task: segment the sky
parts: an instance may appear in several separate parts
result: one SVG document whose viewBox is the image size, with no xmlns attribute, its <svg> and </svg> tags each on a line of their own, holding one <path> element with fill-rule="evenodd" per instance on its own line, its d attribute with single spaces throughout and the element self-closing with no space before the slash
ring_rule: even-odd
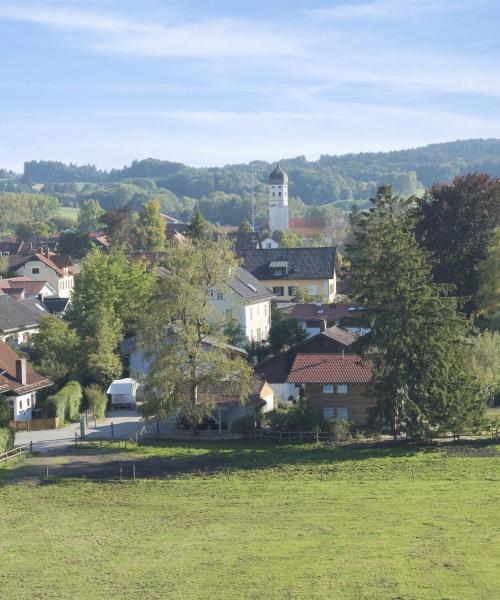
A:
<svg viewBox="0 0 500 600">
<path fill-rule="evenodd" d="M 430 143 L 478 137 L 500 137 L 500 37 L 497 32 L 500 15 L 499 0 L 273 0 L 16 0 L 0 0 L 0 167 L 22 170 L 23 161 L 43 159 L 118 168 L 136 159 L 151 157 L 205 166 L 302 156 L 314 161 L 322 154 L 390 150 L 420 146 Z"/>
</svg>

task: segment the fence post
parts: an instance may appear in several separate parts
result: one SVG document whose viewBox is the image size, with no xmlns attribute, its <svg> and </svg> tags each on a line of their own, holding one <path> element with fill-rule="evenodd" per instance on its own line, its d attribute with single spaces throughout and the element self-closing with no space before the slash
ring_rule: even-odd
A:
<svg viewBox="0 0 500 600">
<path fill-rule="evenodd" d="M 30 453 L 34 452 L 33 451 L 33 442 L 31 439 L 30 444 Z"/>
<path fill-rule="evenodd" d="M 78 447 L 78 442 L 77 433 L 75 430 L 75 447 Z"/>
<path fill-rule="evenodd" d="M 320 470 L 320 476 L 322 482 L 323 480 L 323 467 L 321 467 Z"/>
<path fill-rule="evenodd" d="M 138 443 L 138 433 L 136 430 L 135 435 L 135 442 L 137 446 Z"/>
<path fill-rule="evenodd" d="M 123 481 L 123 470 L 121 466 L 120 469 L 120 481 Z"/>
<path fill-rule="evenodd" d="M 158 420 L 156 423 L 157 436 L 159 439 L 160 435 L 160 424 Z"/>
<path fill-rule="evenodd" d="M 49 466 L 46 466 L 46 479 L 48 482 L 49 476 Z"/>
<path fill-rule="evenodd" d="M 415 479 L 415 470 L 413 466 L 412 467 L 412 477 L 414 481 Z"/>
<path fill-rule="evenodd" d="M 114 425 L 112 421 L 111 426 L 111 437 L 113 441 L 114 438 Z"/>
<path fill-rule="evenodd" d="M 136 479 L 136 469 L 135 464 L 132 465 L 133 478 L 134 482 Z"/>
</svg>

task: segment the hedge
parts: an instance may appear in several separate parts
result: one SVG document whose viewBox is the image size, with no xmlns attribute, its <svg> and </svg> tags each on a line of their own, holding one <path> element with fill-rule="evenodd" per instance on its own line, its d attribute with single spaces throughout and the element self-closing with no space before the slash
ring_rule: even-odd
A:
<svg viewBox="0 0 500 600">
<path fill-rule="evenodd" d="M 0 454 L 4 453 L 12 448 L 14 444 L 15 432 L 13 428 L 9 427 L 0 428 Z"/>
<path fill-rule="evenodd" d="M 77 421 L 79 419 L 82 396 L 82 390 L 80 384 L 75 381 L 70 381 L 60 390 L 55 394 L 48 397 L 45 403 L 47 413 L 49 417 L 58 417 L 61 423 L 67 420 Z"/>
<path fill-rule="evenodd" d="M 104 391 L 99 385 L 95 384 L 91 384 L 90 386 L 86 387 L 84 391 L 86 399 L 88 404 L 88 408 L 95 414 L 96 418 L 104 418 L 108 400 L 108 397 Z"/>
</svg>

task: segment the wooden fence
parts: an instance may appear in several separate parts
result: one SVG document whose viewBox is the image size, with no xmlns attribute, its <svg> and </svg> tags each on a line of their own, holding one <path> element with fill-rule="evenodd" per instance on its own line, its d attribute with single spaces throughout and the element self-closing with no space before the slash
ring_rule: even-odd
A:
<svg viewBox="0 0 500 600">
<path fill-rule="evenodd" d="M 29 451 L 29 446 L 22 445 L 14 448 L 4 453 L 0 454 L 0 463 L 4 463 L 14 458 L 19 457 L 23 455 Z"/>
</svg>

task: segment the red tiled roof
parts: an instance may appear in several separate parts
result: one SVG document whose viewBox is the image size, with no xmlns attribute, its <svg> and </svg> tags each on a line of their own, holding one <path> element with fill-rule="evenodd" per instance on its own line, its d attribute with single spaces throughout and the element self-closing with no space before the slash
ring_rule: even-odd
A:
<svg viewBox="0 0 500 600">
<path fill-rule="evenodd" d="M 22 384 L 16 377 L 16 360 L 20 358 L 9 345 L 0 341 L 0 392 L 9 391 L 15 394 L 21 394 L 30 392 L 47 387 L 52 385 L 52 381 L 36 373 L 27 364 L 26 375 L 26 383 Z"/>
<path fill-rule="evenodd" d="M 371 361 L 361 359 L 358 355 L 352 354 L 297 354 L 289 374 L 287 381 L 293 383 L 367 383 L 371 381 L 373 372 L 373 367 Z"/>
<path fill-rule="evenodd" d="M 11 295 L 15 295 L 18 290 L 24 290 L 26 294 L 34 295 L 38 295 L 47 283 L 46 281 L 34 281 L 27 276 L 19 276 L 21 277 L 16 277 L 0 280 L 0 289 Z"/>
<path fill-rule="evenodd" d="M 324 234 L 328 232 L 328 227 L 323 218 L 294 217 L 289 218 L 289 229 L 294 232 L 306 237 L 316 234 Z"/>
</svg>

